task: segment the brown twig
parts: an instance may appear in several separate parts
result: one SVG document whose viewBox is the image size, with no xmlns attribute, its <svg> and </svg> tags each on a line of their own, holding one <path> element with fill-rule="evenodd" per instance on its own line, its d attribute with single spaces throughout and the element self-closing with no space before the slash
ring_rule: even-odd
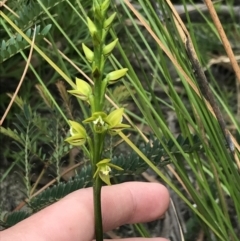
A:
<svg viewBox="0 0 240 241">
<path fill-rule="evenodd" d="M 4 6 L 7 1 L 8 0 L 2 0 L 4 1 L 0 1 L 0 7 Z"/>
<path fill-rule="evenodd" d="M 1 127 L 7 115 L 10 110 L 13 103 L 22 85 L 26 75 L 27 71 L 29 67 L 32 56 L 33 50 L 36 34 L 36 26 L 35 26 L 33 38 L 30 48 L 30 50 L 28 58 L 22 75 L 18 85 L 16 89 L 8 106 L 5 112 L 0 121 L 0 125 Z"/>
<path fill-rule="evenodd" d="M 33 186 L 31 191 L 30 194 L 32 196 L 35 190 L 41 179 L 45 173 L 49 165 L 49 162 L 46 162 L 41 172 Z"/>
<path fill-rule="evenodd" d="M 210 103 L 215 114 L 221 129 L 223 133 L 228 145 L 230 150 L 234 153 L 234 146 L 228 131 L 226 128 L 225 122 L 223 118 L 222 114 L 218 106 L 210 89 L 208 83 L 207 79 L 205 75 L 204 71 L 199 62 L 195 51 L 189 36 L 187 36 L 186 47 L 187 53 L 194 69 L 194 73 L 200 89 L 202 93 L 209 102 Z"/>
<path fill-rule="evenodd" d="M 222 41 L 222 43 L 229 58 L 232 65 L 234 71 L 236 75 L 239 82 L 240 82 L 240 68 L 232 50 L 231 46 L 220 21 L 215 9 L 211 0 L 205 0 L 205 3 L 208 8 L 210 14 L 218 32 L 220 37 Z"/>
</svg>

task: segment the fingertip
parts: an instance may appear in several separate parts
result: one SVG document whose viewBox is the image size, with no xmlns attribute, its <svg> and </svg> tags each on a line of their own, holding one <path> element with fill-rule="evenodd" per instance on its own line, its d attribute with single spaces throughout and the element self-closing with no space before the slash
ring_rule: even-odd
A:
<svg viewBox="0 0 240 241">
<path fill-rule="evenodd" d="M 155 220 L 162 217 L 165 213 L 169 206 L 170 200 L 170 195 L 168 189 L 163 185 L 159 183 L 144 183 L 144 189 L 145 189 L 140 197 L 140 201 L 145 206 L 143 207 L 139 206 L 143 210 L 139 210 L 142 214 L 142 218 L 143 216 L 145 220 L 139 222 L 147 222 Z M 141 182 L 140 185 L 142 185 Z"/>
<path fill-rule="evenodd" d="M 113 186 L 103 189 L 103 194 L 102 205 L 103 213 L 108 214 L 103 216 L 104 220 L 104 225 L 105 230 L 109 230 L 114 227 L 119 226 L 125 223 L 148 222 L 160 218 L 166 211 L 169 205 L 169 193 L 167 189 L 162 184 L 154 183 L 132 182 L 128 182 L 123 184 Z"/>
</svg>

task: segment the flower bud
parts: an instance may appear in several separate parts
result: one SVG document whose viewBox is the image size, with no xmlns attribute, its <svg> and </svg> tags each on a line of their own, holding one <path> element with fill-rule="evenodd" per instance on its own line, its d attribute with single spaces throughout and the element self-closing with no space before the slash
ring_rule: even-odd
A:
<svg viewBox="0 0 240 241">
<path fill-rule="evenodd" d="M 92 63 L 94 58 L 94 54 L 92 50 L 91 50 L 83 43 L 82 42 L 82 47 L 85 55 L 88 61 L 88 62 Z"/>
<path fill-rule="evenodd" d="M 111 16 L 104 21 L 104 29 L 105 29 L 109 28 L 113 21 L 116 15 L 116 12 L 114 12 Z"/>
<path fill-rule="evenodd" d="M 87 18 L 87 25 L 90 32 L 91 36 L 93 36 L 97 33 L 97 29 L 93 21 L 88 17 Z"/>
<path fill-rule="evenodd" d="M 106 78 L 108 82 L 108 84 L 112 84 L 117 83 L 115 82 L 121 78 L 127 74 L 125 73 L 129 70 L 126 68 L 124 68 L 122 69 L 111 72 L 108 74 L 107 74 Z"/>
<path fill-rule="evenodd" d="M 111 54 L 112 51 L 116 45 L 118 41 L 118 38 L 116 39 L 109 44 L 105 46 L 104 46 L 103 50 L 103 54 L 106 56 L 110 54 Z"/>
<path fill-rule="evenodd" d="M 103 16 L 105 14 L 110 5 L 110 0 L 105 0 L 101 5 L 101 9 Z"/>
</svg>

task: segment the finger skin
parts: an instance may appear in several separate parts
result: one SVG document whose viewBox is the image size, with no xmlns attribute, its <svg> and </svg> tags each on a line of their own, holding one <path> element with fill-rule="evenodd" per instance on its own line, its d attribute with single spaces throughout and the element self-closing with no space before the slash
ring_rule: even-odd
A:
<svg viewBox="0 0 240 241">
<path fill-rule="evenodd" d="M 74 192 L 68 195 L 56 203 L 42 210 L 36 214 L 21 222 L 11 228 L 1 232 L 0 237 L 0 241 L 10 241 L 14 240 L 23 241 L 73 241 L 89 241 L 93 239 L 94 235 L 94 222 L 93 199 L 93 193 L 92 188 L 86 188 Z M 168 207 L 169 201 L 169 195 L 167 189 L 162 185 L 154 183 L 130 182 L 106 187 L 102 187 L 102 204 L 103 222 L 104 230 L 107 231 L 119 226 L 127 223 L 146 222 L 156 219 L 162 216 Z"/>
</svg>

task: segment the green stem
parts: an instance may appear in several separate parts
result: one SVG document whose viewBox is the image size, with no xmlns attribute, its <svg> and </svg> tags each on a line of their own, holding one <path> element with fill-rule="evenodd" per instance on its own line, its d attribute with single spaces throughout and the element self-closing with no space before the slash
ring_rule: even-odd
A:
<svg viewBox="0 0 240 241">
<path fill-rule="evenodd" d="M 103 103 L 101 90 L 102 82 L 102 78 L 103 72 L 101 55 L 102 51 L 102 44 L 99 45 L 101 46 L 97 46 L 95 52 L 96 53 L 97 53 L 95 58 L 96 66 L 96 67 L 93 71 L 92 76 L 93 74 L 94 88 L 94 101 L 95 111 L 102 111 Z M 98 54 L 99 53 L 101 54 Z"/>
<path fill-rule="evenodd" d="M 101 87 L 102 83 L 103 67 L 104 64 L 102 56 L 103 50 L 103 44 L 102 40 L 100 41 L 102 42 L 96 42 L 95 45 L 93 40 L 94 48 L 94 59 L 95 61 L 92 67 L 92 72 L 94 84 L 94 99 L 95 111 L 101 111 L 103 106 L 102 99 Z M 102 39 L 102 35 L 103 22 L 101 21 L 95 21 L 98 31 L 98 35 L 100 39 Z"/>
<path fill-rule="evenodd" d="M 101 94 L 102 76 L 103 67 L 102 66 L 102 57 L 101 59 L 103 45 L 101 42 L 98 46 L 94 46 L 95 63 L 93 66 L 93 70 L 94 90 L 94 111 L 102 111 L 102 98 Z M 94 181 L 93 187 L 94 203 L 95 226 L 95 231 L 96 241 L 103 241 L 103 230 L 102 223 L 101 200 L 101 192 L 102 182 L 98 175 Z M 94 139 L 93 162 L 92 160 L 93 168 L 92 166 L 93 172 L 93 176 L 96 171 L 96 165 L 101 159 L 102 153 L 105 134 L 102 134 L 94 133 Z M 97 28 L 100 29 L 102 28 Z M 100 35 L 101 37 L 101 32 Z"/>
<path fill-rule="evenodd" d="M 101 84 L 102 80 L 100 79 L 94 79 L 94 103 L 95 111 L 98 112 L 96 111 L 100 111 L 102 110 L 101 101 L 102 103 L 101 98 Z"/>
<path fill-rule="evenodd" d="M 102 182 L 98 174 L 94 181 L 93 187 L 94 203 L 95 226 L 95 229 L 96 241 L 103 241 L 103 231 L 102 222 L 101 203 L 101 192 Z M 95 133 L 94 136 L 94 143 L 93 164 L 93 176 L 96 170 L 96 165 L 101 159 L 105 134 L 101 134 Z"/>
<path fill-rule="evenodd" d="M 93 142 L 94 142 L 93 147 L 93 165 L 94 163 L 93 171 L 93 175 L 94 175 L 96 167 L 96 165 L 101 159 L 103 147 L 104 139 L 105 135 L 104 133 L 98 134 L 100 133 L 94 133 L 94 137 Z"/>
<path fill-rule="evenodd" d="M 101 192 L 102 182 L 99 176 L 98 175 L 94 181 L 93 189 L 94 193 L 94 204 L 95 222 L 95 235 L 96 241 L 103 241 L 103 231 L 102 220 L 101 203 Z"/>
</svg>

